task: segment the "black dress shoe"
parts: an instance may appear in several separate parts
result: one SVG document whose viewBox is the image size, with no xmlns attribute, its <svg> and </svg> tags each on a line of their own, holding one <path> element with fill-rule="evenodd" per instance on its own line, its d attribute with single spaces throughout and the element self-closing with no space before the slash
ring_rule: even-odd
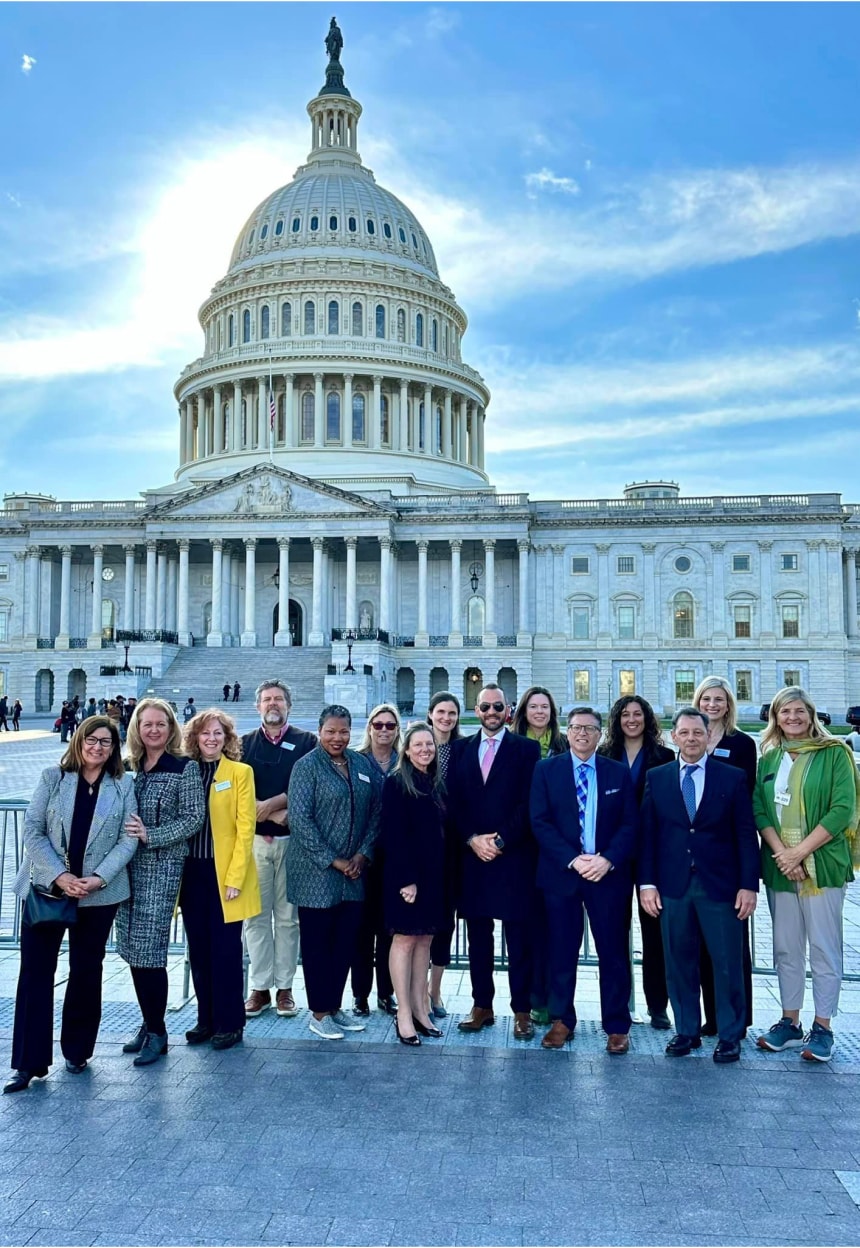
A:
<svg viewBox="0 0 860 1248">
<path fill-rule="evenodd" d="M 393 995 L 388 997 L 380 996 L 377 999 L 377 1008 L 382 1011 L 392 1016 L 396 1015 L 398 1007 L 395 997 Z"/>
<path fill-rule="evenodd" d="M 718 1064 L 729 1064 L 740 1060 L 741 1050 L 740 1042 L 732 1042 L 723 1040 L 719 1040 L 713 1054 L 713 1061 Z"/>
<path fill-rule="evenodd" d="M 397 1037 L 400 1043 L 412 1047 L 420 1046 L 421 1041 L 418 1035 L 408 1036 L 403 1036 L 399 1031 L 399 1026 L 397 1021 L 395 1019 L 395 1029 Z"/>
<path fill-rule="evenodd" d="M 65 1067 L 68 1073 L 73 1074 L 79 1074 L 86 1070 L 88 1065 L 87 1061 L 76 1063 L 67 1058 L 65 1061 Z"/>
<path fill-rule="evenodd" d="M 33 1071 L 21 1070 L 15 1071 L 12 1077 L 3 1085 L 3 1094 L 10 1094 L 22 1091 L 27 1089 L 33 1079 L 46 1077 L 48 1073 L 48 1068 L 42 1068 Z"/>
<path fill-rule="evenodd" d="M 212 1038 L 213 1033 L 210 1028 L 198 1023 L 197 1025 L 186 1032 L 185 1037 L 187 1044 L 192 1046 L 203 1044 Z"/>
<path fill-rule="evenodd" d="M 666 1010 L 650 1011 L 650 1024 L 653 1029 L 660 1030 L 667 1030 L 671 1029 L 671 1023 Z"/>
<path fill-rule="evenodd" d="M 441 1038 L 444 1033 L 437 1028 L 432 1026 L 428 1027 L 422 1023 L 413 1015 L 412 1018 L 413 1024 L 417 1033 L 426 1038 Z"/>
<path fill-rule="evenodd" d="M 712 1038 L 718 1035 L 718 1026 L 707 1022 L 701 1026 L 699 1036 L 705 1038 Z"/>
<path fill-rule="evenodd" d="M 370 1008 L 368 998 L 355 998 L 353 1004 L 353 1014 L 358 1017 L 370 1017 Z"/>
<path fill-rule="evenodd" d="M 137 1033 L 128 1041 L 122 1047 L 122 1053 L 139 1053 L 142 1049 L 146 1038 L 147 1032 L 146 1025 L 142 1024 Z"/>
<path fill-rule="evenodd" d="M 239 1029 L 231 1032 L 216 1033 L 212 1036 L 211 1047 L 215 1050 L 226 1050 L 233 1047 L 241 1042 L 243 1038 L 243 1030 Z"/>
<path fill-rule="evenodd" d="M 168 1038 L 166 1033 L 159 1035 L 147 1032 L 141 1050 L 135 1059 L 133 1065 L 138 1066 L 144 1066 L 152 1064 L 168 1052 Z"/>
<path fill-rule="evenodd" d="M 701 1038 L 678 1033 L 666 1047 L 665 1051 L 668 1056 L 675 1057 L 684 1057 L 690 1054 L 692 1050 L 701 1048 Z"/>
</svg>

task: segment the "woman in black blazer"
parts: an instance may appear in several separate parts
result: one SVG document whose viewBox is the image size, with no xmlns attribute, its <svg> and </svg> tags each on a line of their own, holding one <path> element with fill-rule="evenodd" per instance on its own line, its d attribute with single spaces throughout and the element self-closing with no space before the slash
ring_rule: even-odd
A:
<svg viewBox="0 0 860 1248">
<path fill-rule="evenodd" d="M 709 720 L 708 753 L 717 759 L 744 772 L 750 797 L 755 789 L 757 766 L 757 750 L 753 738 L 737 729 L 737 705 L 734 693 L 728 681 L 722 677 L 710 676 L 701 681 L 694 693 L 693 706 L 706 714 Z M 702 1035 L 717 1036 L 716 1010 L 713 983 L 713 969 L 710 957 L 702 942 L 700 968 L 704 1016 Z M 747 1005 L 746 1026 L 752 1025 L 752 964 L 748 918 L 744 923 L 744 976 Z"/>
<path fill-rule="evenodd" d="M 625 695 L 618 699 L 610 710 L 605 739 L 598 752 L 610 758 L 627 763 L 636 795 L 637 805 L 641 806 L 647 771 L 674 760 L 674 752 L 663 743 L 662 731 L 652 707 L 645 699 L 637 695 Z M 638 910 L 642 937 L 642 959 L 643 987 L 652 1027 L 658 1030 L 667 1030 L 670 1026 L 667 1010 L 668 996 L 660 921 L 647 914 L 640 905 Z"/>
</svg>

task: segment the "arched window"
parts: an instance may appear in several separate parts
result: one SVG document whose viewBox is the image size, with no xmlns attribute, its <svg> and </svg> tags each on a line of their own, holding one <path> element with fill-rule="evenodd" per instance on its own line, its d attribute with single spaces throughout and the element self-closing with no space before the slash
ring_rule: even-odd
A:
<svg viewBox="0 0 860 1248">
<path fill-rule="evenodd" d="M 390 240 L 392 237 L 392 230 L 391 225 L 387 222 L 383 222 L 383 232 L 386 239 Z"/>
<path fill-rule="evenodd" d="M 301 219 L 298 217 L 293 217 L 291 223 L 291 231 L 294 233 L 299 233 L 301 226 Z M 282 228 L 282 223 L 279 223 L 281 226 Z"/>
<path fill-rule="evenodd" d="M 326 408 L 326 442 L 332 442 L 341 441 L 341 401 L 339 393 L 332 391 L 327 395 Z"/>
<path fill-rule="evenodd" d="M 467 631 L 469 636 L 479 636 L 484 633 L 485 611 L 485 605 L 483 597 L 474 594 L 467 601 Z"/>
<path fill-rule="evenodd" d="M 268 305 L 264 305 L 261 311 L 261 319 L 260 323 L 261 327 L 261 339 L 268 339 L 270 335 L 270 310 Z"/>
<path fill-rule="evenodd" d="M 284 222 L 282 218 L 276 222 L 274 232 L 276 237 L 282 236 L 284 229 Z"/>
<path fill-rule="evenodd" d="M 438 456 L 442 454 L 442 411 L 441 406 L 436 405 L 434 412 L 434 438 L 435 452 Z"/>
<path fill-rule="evenodd" d="M 260 233 L 260 237 L 261 241 L 265 240 L 268 235 L 268 224 L 264 224 L 261 229 Z"/>
<path fill-rule="evenodd" d="M 375 311 L 375 326 L 376 338 L 385 339 L 385 307 L 381 304 L 377 304 Z"/>
<path fill-rule="evenodd" d="M 375 222 L 371 219 L 367 219 L 366 224 L 366 228 L 368 235 L 373 236 L 375 233 Z"/>
<path fill-rule="evenodd" d="M 328 303 L 328 333 L 335 335 L 339 334 L 339 305 L 337 301 L 333 300 Z"/>
<path fill-rule="evenodd" d="M 431 340 L 430 345 L 433 352 L 438 352 L 438 323 L 435 317 L 432 321 L 431 330 Z"/>
<path fill-rule="evenodd" d="M 446 323 L 443 328 L 443 353 L 447 358 L 448 352 L 448 328 Z"/>
<path fill-rule="evenodd" d="M 423 450 L 425 446 L 425 406 L 422 400 L 419 405 L 419 450 Z"/>
<path fill-rule="evenodd" d="M 352 306 L 352 327 L 351 331 L 353 336 L 363 336 L 363 308 L 361 302 L 354 302 Z"/>
<path fill-rule="evenodd" d="M 363 444 L 366 440 L 366 403 L 364 394 L 357 393 L 353 395 L 352 404 L 352 437 L 354 442 Z"/>
<path fill-rule="evenodd" d="M 380 438 L 381 444 L 386 446 L 390 444 L 390 430 L 389 407 L 389 401 L 387 395 L 381 395 L 380 402 Z"/>
<path fill-rule="evenodd" d="M 313 335 L 315 332 L 315 306 L 312 300 L 307 300 L 304 306 L 304 333 L 307 335 Z"/>
<path fill-rule="evenodd" d="M 398 228 L 398 235 L 401 243 L 406 245 L 406 236 L 405 231 L 402 226 Z"/>
<path fill-rule="evenodd" d="M 315 214 L 310 217 L 310 228 L 311 232 L 317 232 L 319 229 L 319 216 Z"/>
<path fill-rule="evenodd" d="M 416 316 L 415 327 L 415 337 L 416 345 L 423 348 L 424 342 L 424 319 L 423 314 L 419 312 Z"/>
<path fill-rule="evenodd" d="M 314 439 L 315 415 L 315 400 L 313 391 L 305 391 L 302 396 L 300 442 L 305 443 L 313 443 Z"/>
<path fill-rule="evenodd" d="M 228 320 L 228 347 L 233 347 L 235 343 L 235 322 L 234 315 L 230 313 Z"/>
<path fill-rule="evenodd" d="M 217 344 L 216 349 L 220 352 L 222 345 L 222 327 L 221 323 L 219 319 L 216 325 L 216 340 Z"/>
<path fill-rule="evenodd" d="M 351 233 L 355 233 L 357 230 L 357 219 L 353 216 L 348 216 L 348 231 Z"/>
<path fill-rule="evenodd" d="M 287 302 L 282 304 L 281 313 L 281 335 L 284 337 L 291 336 L 292 332 L 292 314 L 291 303 Z"/>
<path fill-rule="evenodd" d="M 329 220 L 329 230 L 334 231 L 338 230 L 338 219 L 336 215 L 330 215 Z"/>
<path fill-rule="evenodd" d="M 673 635 L 675 639 L 692 639 L 694 635 L 694 606 L 692 597 L 686 590 L 676 594 L 673 601 Z"/>
<path fill-rule="evenodd" d="M 405 342 L 406 333 L 405 332 L 406 322 L 404 309 L 401 308 L 397 310 L 397 342 Z"/>
<path fill-rule="evenodd" d="M 247 309 L 243 311 L 242 320 L 242 339 L 243 343 L 247 343 L 251 341 L 251 316 L 250 311 Z"/>
<path fill-rule="evenodd" d="M 250 445 L 248 433 L 248 407 L 247 402 L 243 397 L 241 405 L 241 447 L 247 447 Z"/>
<path fill-rule="evenodd" d="M 102 637 L 108 640 L 113 640 L 116 623 L 116 606 L 110 599 L 104 598 L 102 601 Z"/>
</svg>

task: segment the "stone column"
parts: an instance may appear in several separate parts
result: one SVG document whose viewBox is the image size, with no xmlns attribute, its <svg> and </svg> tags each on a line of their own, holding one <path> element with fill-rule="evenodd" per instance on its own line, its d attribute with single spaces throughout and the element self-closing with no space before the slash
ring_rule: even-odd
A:
<svg viewBox="0 0 860 1248">
<path fill-rule="evenodd" d="M 308 641 L 309 646 L 322 646 L 324 642 L 322 627 L 323 569 L 323 557 L 324 539 L 320 537 L 311 538 L 313 553 L 313 565 L 311 626 Z"/>
<path fill-rule="evenodd" d="M 177 591 L 177 628 L 180 645 L 187 646 L 191 644 L 191 637 L 189 625 L 189 558 L 190 540 L 182 537 L 178 542 L 179 552 L 178 582 Z"/>
<path fill-rule="evenodd" d="M 461 567 L 461 561 L 462 539 L 448 539 L 451 553 L 450 560 L 450 609 L 449 646 L 462 646 L 463 642 L 462 622 L 461 583 L 462 578 Z"/>
<path fill-rule="evenodd" d="M 224 430 L 222 410 L 221 385 L 216 385 L 213 389 L 213 450 L 216 455 L 223 453 L 224 449 Z"/>
<path fill-rule="evenodd" d="M 762 633 L 770 635 L 768 640 L 772 641 L 774 630 L 774 608 L 772 584 L 772 542 L 767 540 L 759 542 L 762 621 Z M 764 645 L 764 639 L 760 637 L 760 642 Z"/>
<path fill-rule="evenodd" d="M 458 457 L 459 461 L 465 465 L 468 461 L 468 404 L 465 396 L 460 396 L 458 403 L 459 412 L 458 423 L 459 424 L 458 433 L 459 446 Z"/>
<path fill-rule="evenodd" d="M 284 413 L 284 444 L 287 449 L 296 444 L 293 436 L 294 418 L 294 373 L 288 373 L 284 374 L 285 386 Z"/>
<path fill-rule="evenodd" d="M 346 547 L 346 586 L 345 609 L 345 628 L 354 630 L 357 626 L 357 594 L 356 559 L 357 537 L 347 537 L 345 541 Z"/>
<path fill-rule="evenodd" d="M 92 548 L 93 556 L 92 611 L 90 632 L 87 642 L 87 649 L 101 649 L 102 607 L 102 579 L 104 546 L 95 544 Z"/>
<path fill-rule="evenodd" d="M 444 458 L 450 459 L 452 455 L 452 395 L 450 390 L 445 390 L 444 395 L 444 402 L 442 428 L 442 454 Z"/>
<path fill-rule="evenodd" d="M 225 645 L 232 645 L 234 636 L 238 637 L 241 632 L 238 621 L 238 603 L 233 603 L 234 596 L 238 596 L 239 564 L 238 556 L 230 545 L 223 548 L 221 574 L 222 592 L 221 596 L 222 604 L 220 621 L 218 626 L 223 635 Z"/>
<path fill-rule="evenodd" d="M 379 537 L 380 549 L 380 599 L 379 628 L 388 632 L 391 628 L 391 574 L 392 570 L 391 557 L 392 542 L 390 536 L 385 535 Z"/>
<path fill-rule="evenodd" d="M 216 647 L 223 647 L 222 616 L 222 572 L 223 538 L 210 539 L 212 550 L 212 588 L 211 611 L 211 630 L 207 636 L 207 646 Z"/>
<path fill-rule="evenodd" d="M 188 438 L 187 427 L 187 411 L 186 406 L 183 402 L 178 408 L 180 420 L 180 464 L 184 465 L 187 461 Z"/>
<path fill-rule="evenodd" d="M 827 578 L 829 589 L 828 631 L 831 636 L 844 636 L 844 601 L 841 556 L 841 542 L 837 539 L 827 539 L 825 543 L 826 550 Z"/>
<path fill-rule="evenodd" d="M 38 637 L 54 637 L 53 607 L 54 561 L 50 557 L 40 560 L 40 617 L 38 631 Z"/>
<path fill-rule="evenodd" d="M 72 550 L 71 546 L 65 545 L 60 547 L 62 561 L 61 568 L 59 630 L 55 643 L 56 648 L 68 649 L 69 645 L 70 631 L 71 602 L 71 566 Z"/>
<path fill-rule="evenodd" d="M 553 558 L 553 631 L 556 637 L 563 641 L 566 635 L 565 606 L 564 598 L 565 570 L 564 562 L 566 549 L 563 544 L 554 544 L 552 548 Z"/>
<path fill-rule="evenodd" d="M 496 645 L 495 610 L 495 539 L 485 539 L 483 543 L 485 556 L 485 618 L 484 645 Z"/>
<path fill-rule="evenodd" d="M 656 614 L 655 607 L 659 596 L 655 576 L 655 543 L 642 543 L 644 559 L 643 601 L 643 644 L 648 647 L 656 647 L 658 643 L 656 624 Z"/>
<path fill-rule="evenodd" d="M 427 628 L 427 557 L 429 542 L 425 540 L 419 540 L 417 544 L 418 558 L 418 623 L 415 641 L 416 647 L 421 646 L 425 647 L 429 646 L 429 636 Z"/>
<path fill-rule="evenodd" d="M 125 558 L 125 571 L 123 629 L 130 631 L 134 629 L 135 584 L 135 554 L 136 548 L 134 544 L 125 544 L 124 548 Z"/>
<path fill-rule="evenodd" d="M 528 538 L 522 538 L 517 541 L 518 555 L 519 591 L 517 642 L 518 646 L 530 644 L 531 639 L 529 631 L 529 555 L 530 543 Z"/>
<path fill-rule="evenodd" d="M 428 455 L 435 454 L 435 422 L 432 401 L 432 385 L 426 384 L 424 388 L 424 441 L 423 454 Z"/>
<path fill-rule="evenodd" d="M 241 382 L 237 380 L 234 384 L 233 410 L 232 415 L 231 445 L 230 449 L 235 452 L 242 449 L 242 403 L 243 395 Z"/>
<path fill-rule="evenodd" d="M 352 414 L 353 392 L 353 374 L 349 373 L 343 375 L 344 386 L 342 434 L 344 447 L 350 449 L 353 445 L 353 421 Z"/>
<path fill-rule="evenodd" d="M 145 612 L 144 629 L 153 631 L 156 627 L 156 571 L 157 543 L 151 540 L 146 542 L 146 570 L 145 593 Z"/>
<path fill-rule="evenodd" d="M 844 550 L 845 558 L 846 586 L 845 596 L 847 620 L 847 636 L 852 639 L 857 639 L 858 633 L 858 602 L 856 558 L 857 547 L 845 546 Z"/>
<path fill-rule="evenodd" d="M 476 404 L 476 413 L 478 437 L 478 466 L 482 471 L 485 467 L 485 409 L 481 406 Z"/>
<path fill-rule="evenodd" d="M 289 568 L 290 538 L 281 536 L 278 540 L 279 555 L 278 582 L 278 629 L 275 635 L 274 644 L 279 647 L 288 647 L 292 644 L 292 640 L 289 629 Z"/>
<path fill-rule="evenodd" d="M 156 628 L 162 630 L 166 629 L 166 599 L 167 577 L 167 556 L 164 547 L 159 545 L 157 549 L 156 613 Z"/>
<path fill-rule="evenodd" d="M 231 583 L 229 597 L 229 626 L 228 631 L 232 639 L 239 640 L 241 632 L 240 609 L 239 553 L 235 551 L 232 556 L 232 562 Z"/>
<path fill-rule="evenodd" d="M 270 419 L 268 409 L 268 382 L 266 377 L 258 377 L 257 420 L 257 449 L 263 450 L 267 449 L 269 442 L 269 435 Z"/>
<path fill-rule="evenodd" d="M 28 546 L 25 553 L 26 561 L 26 619 L 25 632 L 28 637 L 38 637 L 39 623 L 40 552 L 40 548 L 36 546 Z"/>
<path fill-rule="evenodd" d="M 712 559 L 713 611 L 712 617 L 711 636 L 721 638 L 719 644 L 724 644 L 727 640 L 726 627 L 724 573 L 724 542 L 715 542 L 711 543 Z"/>
<path fill-rule="evenodd" d="M 373 375 L 372 380 L 373 386 L 372 409 L 370 416 L 371 427 L 368 432 L 367 443 L 371 449 L 379 448 L 381 441 L 380 435 L 381 425 L 381 395 L 382 377 L 378 375 Z"/>
<path fill-rule="evenodd" d="M 610 625 L 609 578 L 609 558 L 610 544 L 597 544 L 598 560 L 598 639 L 608 644 L 610 640 L 611 629 Z"/>
<path fill-rule="evenodd" d="M 534 549 L 536 558 L 535 563 L 535 635 L 547 636 L 549 629 L 546 617 L 546 562 L 545 554 L 549 547 L 542 544 L 535 544 Z"/>
<path fill-rule="evenodd" d="M 208 456 L 211 452 L 206 415 L 205 390 L 201 390 L 198 394 L 197 399 L 197 411 L 198 441 L 199 453 L 201 458 Z"/>
<path fill-rule="evenodd" d="M 324 391 L 323 386 L 324 376 L 320 371 L 313 374 L 315 383 L 314 396 L 314 448 L 320 448 L 324 447 L 324 423 L 325 419 L 324 406 Z"/>
<path fill-rule="evenodd" d="M 408 392 L 408 381 L 401 379 L 400 386 L 399 419 L 400 441 L 400 450 L 406 453 L 409 449 L 409 415 Z"/>
<path fill-rule="evenodd" d="M 193 461 L 195 457 L 195 444 L 194 415 L 191 397 L 185 400 L 183 405 L 185 418 L 184 424 L 186 441 L 185 444 L 185 462 L 189 463 Z"/>
<path fill-rule="evenodd" d="M 170 632 L 177 633 L 177 563 L 175 558 L 169 556 L 167 567 L 167 596 L 166 619 L 166 629 Z"/>
<path fill-rule="evenodd" d="M 241 646 L 246 647 L 255 647 L 257 643 L 256 624 L 256 569 L 255 556 L 257 539 L 253 537 L 244 538 L 245 552 L 245 589 L 244 612 L 244 627 L 241 637 Z"/>
<path fill-rule="evenodd" d="M 818 540 L 806 541 L 807 553 L 807 572 L 810 609 L 805 613 L 801 607 L 800 634 L 804 637 L 804 616 L 806 616 L 806 636 L 816 635 L 821 636 L 826 633 L 826 585 L 821 585 L 819 552 L 822 543 Z"/>
</svg>

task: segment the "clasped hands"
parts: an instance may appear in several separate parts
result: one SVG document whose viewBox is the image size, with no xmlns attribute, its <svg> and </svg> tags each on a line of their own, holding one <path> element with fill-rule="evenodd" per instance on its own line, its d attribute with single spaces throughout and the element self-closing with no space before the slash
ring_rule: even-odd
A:
<svg viewBox="0 0 860 1248">
<path fill-rule="evenodd" d="M 287 826 L 287 809 L 284 804 L 274 809 L 274 802 L 281 802 L 281 795 L 267 799 L 257 799 L 256 804 L 256 823 L 271 822 L 281 827 Z M 264 836 L 265 840 L 270 843 L 274 838 L 270 836 Z"/>
<path fill-rule="evenodd" d="M 469 841 L 469 846 L 482 862 L 490 862 L 499 856 L 502 852 L 495 843 L 496 833 L 476 834 Z"/>
<path fill-rule="evenodd" d="M 611 869 L 611 862 L 598 853 L 592 854 L 583 853 L 577 856 L 571 864 L 572 868 L 585 879 L 591 882 L 599 882 Z"/>
<path fill-rule="evenodd" d="M 775 865 L 786 878 L 794 882 L 800 882 L 806 878 L 806 871 L 803 865 L 805 855 L 796 848 L 784 847 L 772 854 Z"/>
<path fill-rule="evenodd" d="M 331 862 L 332 867 L 342 873 L 350 880 L 357 880 L 361 875 L 368 860 L 364 854 L 356 853 L 350 859 L 342 858 L 337 858 Z"/>
<path fill-rule="evenodd" d="M 100 876 L 94 875 L 79 878 L 70 872 L 63 872 L 54 880 L 54 884 L 69 898 L 80 899 L 85 897 L 101 888 L 103 882 Z"/>
</svg>

